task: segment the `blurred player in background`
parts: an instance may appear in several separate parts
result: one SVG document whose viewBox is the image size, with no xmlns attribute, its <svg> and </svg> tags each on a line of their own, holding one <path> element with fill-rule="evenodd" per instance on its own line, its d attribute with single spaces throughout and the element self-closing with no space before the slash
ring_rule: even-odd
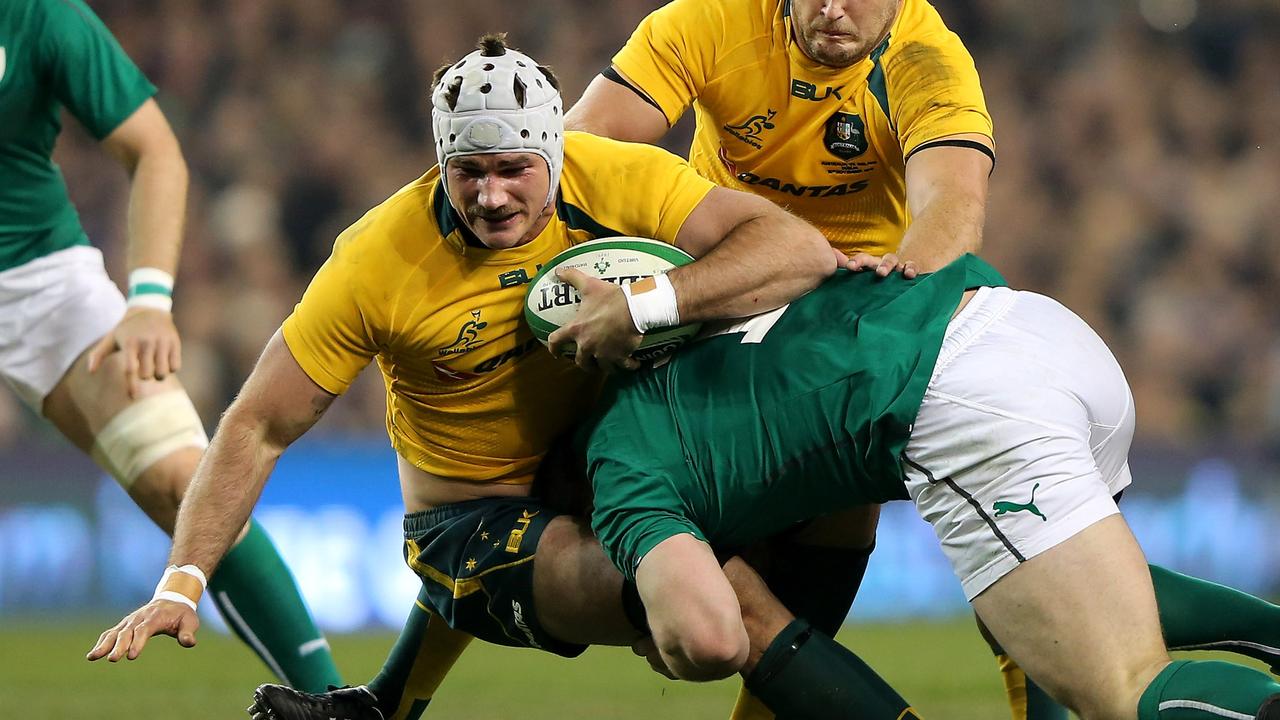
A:
<svg viewBox="0 0 1280 720">
<path fill-rule="evenodd" d="M 854 503 L 910 498 L 934 530 L 974 609 L 1011 653 L 1085 720 L 1280 720 L 1280 684 L 1263 672 L 1221 661 L 1171 661 L 1166 649 L 1150 574 L 1141 551 L 1113 499 L 1131 483 L 1127 452 L 1136 422 L 1132 397 L 1121 369 L 1101 339 L 1072 312 L 1045 296 L 1011 290 L 989 265 L 970 255 L 913 282 L 895 275 L 882 281 L 844 272 L 789 306 L 721 329 L 677 352 L 668 364 L 613 378 L 601 401 L 601 416 L 585 425 L 588 467 L 595 489 L 592 527 L 619 569 L 638 583 L 659 655 L 653 662 L 679 668 L 690 644 L 734 641 L 737 606 L 713 548 L 751 544 L 807 517 Z M 790 640 L 791 668 L 823 667 L 809 626 L 799 619 L 779 632 Z M 769 700 L 773 680 L 789 671 L 767 659 L 747 678 L 748 688 Z M 852 692 L 844 712 L 811 717 L 875 717 Z M 673 445 L 683 450 L 671 459 L 654 450 Z M 723 638 L 708 637 L 706 628 L 729 627 Z"/>
<path fill-rule="evenodd" d="M 180 341 L 170 314 L 173 279 L 182 238 L 188 172 L 177 141 L 152 96 L 156 91 L 97 18 L 80 0 L 32 0 L 0 3 L 0 259 L 0 374 L 25 402 L 118 481 L 155 524 L 172 534 L 177 509 L 207 441 L 201 421 L 175 374 L 181 363 Z M 313 623 L 288 570 L 262 528 L 252 521 L 239 527 L 236 544 L 210 583 L 213 599 L 228 624 L 281 679 L 300 688 L 321 689 L 340 680 L 325 641 Z M 107 275 L 101 252 L 89 244 L 52 155 L 64 105 L 129 173 L 131 186 L 128 217 L 129 292 L 127 301 Z"/>
<path fill-rule="evenodd" d="M 756 196 L 716 186 L 665 150 L 565 131 L 555 75 L 489 35 L 477 51 L 438 72 L 433 85 L 433 124 L 439 165 L 372 210 L 344 233 L 291 316 L 273 338 L 221 424 L 199 469 L 177 524 L 172 559 L 176 565 L 211 571 L 251 510 L 278 456 L 312 425 L 375 357 L 387 387 L 387 430 L 396 453 L 405 507 L 406 560 L 424 583 L 416 606 L 383 672 L 368 686 L 311 695 L 273 686 L 258 690 L 252 713 L 275 720 L 417 717 L 470 637 L 576 657 L 590 643 L 630 645 L 647 633 L 643 609 L 581 519 L 558 513 L 530 494 L 530 484 L 552 441 L 583 417 L 600 381 L 582 368 L 636 366 L 629 356 L 649 327 L 744 315 L 778 306 L 815 287 L 836 268 L 837 256 L 816 229 Z M 523 323 L 524 288 L 539 266 L 579 241 L 616 234 L 649 237 L 677 245 L 699 260 L 670 273 L 650 289 L 624 288 L 577 274 L 570 278 L 582 295 L 581 320 L 552 334 L 552 345 L 571 342 L 577 347 L 576 366 L 546 352 Z M 135 659 L 153 634 L 172 634 L 186 647 L 194 643 L 195 617 L 190 605 L 204 591 L 198 582 L 173 574 L 161 581 L 165 592 L 103 634 L 89 656 Z M 827 680 L 897 704 L 889 718 L 912 717 L 903 700 L 863 665 L 851 660 L 820 678 L 793 677 L 778 686 L 778 703 L 822 694 Z M 736 660 L 709 653 L 689 673 Z M 762 653 L 773 638 L 753 638 Z"/>
<path fill-rule="evenodd" d="M 926 0 L 677 0 L 650 14 L 568 114 L 567 127 L 625 140 L 656 143 L 692 105 L 697 122 L 689 160 L 702 175 L 723 186 L 755 193 L 783 206 L 817 226 L 836 248 L 884 275 L 901 260 L 908 275 L 935 270 L 964 253 L 981 248 L 988 180 L 994 161 L 992 126 L 973 59 Z M 879 507 L 870 505 L 826 520 L 771 546 L 775 561 L 761 567 L 770 585 L 789 608 L 832 636 L 844 621 L 862 578 L 874 543 Z M 1001 658 L 1012 702 L 1028 692 L 1034 708 L 1044 696 Z M 740 719 L 769 716 L 743 692 L 733 716 Z M 834 582 L 844 585 L 839 593 L 828 592 Z"/>
</svg>

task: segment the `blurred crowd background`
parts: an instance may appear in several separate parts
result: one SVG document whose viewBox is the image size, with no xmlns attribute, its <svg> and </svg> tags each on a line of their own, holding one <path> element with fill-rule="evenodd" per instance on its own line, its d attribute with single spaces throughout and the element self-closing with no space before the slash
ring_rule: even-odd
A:
<svg viewBox="0 0 1280 720">
<path fill-rule="evenodd" d="M 974 54 L 995 123 L 998 163 L 992 178 L 984 254 L 1016 285 L 1054 295 L 1087 319 L 1114 349 L 1133 386 L 1139 411 L 1138 439 L 1149 447 L 1242 448 L 1280 458 L 1280 82 L 1280 5 L 1273 0 L 1087 0 L 1025 3 L 1018 0 L 936 0 L 935 5 Z M 184 340 L 184 380 L 207 424 L 213 425 L 344 226 L 432 165 L 427 87 L 433 69 L 469 50 L 481 32 L 506 29 L 513 44 L 556 68 L 571 104 L 657 0 L 543 0 L 467 3 L 371 0 L 90 0 L 93 7 L 160 90 L 158 98 L 183 145 L 192 177 L 185 248 L 176 291 L 176 318 Z M 107 253 L 113 278 L 122 278 L 126 176 L 74 123 L 69 123 L 56 153 L 90 238 Z M 380 434 L 384 411 L 380 379 L 367 375 L 324 421 L 332 431 Z M 0 449 L 51 436 L 7 393 L 0 393 Z M 681 154 L 688 148 L 687 128 L 667 145 Z"/>
</svg>

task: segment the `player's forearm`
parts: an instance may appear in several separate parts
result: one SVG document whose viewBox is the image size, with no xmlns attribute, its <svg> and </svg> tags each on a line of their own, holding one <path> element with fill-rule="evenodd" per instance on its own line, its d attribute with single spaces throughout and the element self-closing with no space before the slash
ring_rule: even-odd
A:
<svg viewBox="0 0 1280 720">
<path fill-rule="evenodd" d="M 140 155 L 131 170 L 131 183 L 128 214 L 128 264 L 130 269 L 146 267 L 159 269 L 175 275 L 181 248 L 188 186 L 188 170 L 176 141 L 162 144 Z"/>
<path fill-rule="evenodd" d="M 815 288 L 836 270 L 835 258 L 826 239 L 817 229 L 779 209 L 743 221 L 706 255 L 697 262 L 672 271 L 669 275 L 676 294 L 681 321 L 688 322 L 744 317 L 777 308 Z"/>
<path fill-rule="evenodd" d="M 209 576 L 229 549 L 248 520 L 269 475 L 285 447 L 268 442 L 267 424 L 236 418 L 234 406 L 220 425 L 185 494 L 179 510 L 170 561 L 175 565 L 195 564 Z"/>
<path fill-rule="evenodd" d="M 981 249 L 985 211 L 985 193 L 952 191 L 941 192 L 914 216 L 897 253 L 904 260 L 914 261 L 921 272 L 933 272 L 968 252 L 976 253 Z"/>
</svg>

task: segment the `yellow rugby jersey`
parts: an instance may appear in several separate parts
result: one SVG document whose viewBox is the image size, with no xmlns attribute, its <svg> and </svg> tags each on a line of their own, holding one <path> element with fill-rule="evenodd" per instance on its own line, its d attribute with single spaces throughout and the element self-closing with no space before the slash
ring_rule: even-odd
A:
<svg viewBox="0 0 1280 720">
<path fill-rule="evenodd" d="M 993 134 L 973 60 L 956 35 L 947 29 L 936 10 L 924 0 L 905 0 L 887 38 L 860 62 L 846 68 L 828 68 L 809 59 L 793 39 L 789 0 L 676 0 L 648 15 L 613 61 L 614 66 L 658 106 L 672 125 L 692 102 L 697 122 L 689 159 L 699 172 L 720 185 L 756 193 L 784 206 L 818 227 L 838 249 L 879 254 L 897 249 L 910 219 L 905 199 L 905 159 L 925 142 L 960 133 Z"/>
<path fill-rule="evenodd" d="M 571 132 L 565 136 L 565 161 L 553 218 L 534 240 L 515 248 L 494 251 L 477 245 L 449 204 L 437 166 L 372 210 L 338 237 L 334 249 L 283 326 L 284 341 L 308 377 L 333 394 L 342 394 L 373 357 L 377 359 L 387 390 L 387 428 L 394 450 L 420 469 L 451 479 L 514 484 L 529 483 L 550 442 L 589 410 L 598 379 L 547 353 L 522 321 L 525 288 L 540 266 L 571 245 L 600 237 L 631 235 L 673 242 L 684 221 L 714 185 L 697 174 L 684 160 L 657 148 Z"/>
</svg>

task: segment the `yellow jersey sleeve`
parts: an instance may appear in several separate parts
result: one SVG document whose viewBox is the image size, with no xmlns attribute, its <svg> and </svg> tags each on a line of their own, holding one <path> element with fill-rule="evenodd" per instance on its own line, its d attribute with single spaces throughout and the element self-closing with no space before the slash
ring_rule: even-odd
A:
<svg viewBox="0 0 1280 720">
<path fill-rule="evenodd" d="M 356 251 L 352 246 L 367 221 L 362 220 L 339 236 L 332 254 L 313 278 L 301 300 L 282 325 L 283 337 L 292 355 L 307 375 L 323 389 L 336 395 L 345 392 L 360 372 L 378 352 L 378 346 L 355 289 L 359 264 L 353 261 Z"/>
<path fill-rule="evenodd" d="M 669 125 L 674 125 L 707 83 L 714 72 L 717 49 L 721 47 L 725 33 L 724 8 L 716 0 L 676 0 L 653 12 L 642 21 L 623 48 L 613 58 L 613 66 L 652 99 L 663 112 Z"/>
<path fill-rule="evenodd" d="M 714 183 L 698 174 L 688 162 L 660 148 L 644 144 L 620 142 L 583 133 L 566 133 L 565 170 L 562 177 L 562 198 L 572 227 L 574 214 L 583 213 L 601 228 L 594 236 L 624 235 L 650 238 L 673 244 L 686 219 L 714 187 Z"/>
<path fill-rule="evenodd" d="M 898 29 L 914 26 L 911 33 L 901 38 L 893 38 L 882 60 L 892 122 L 897 131 L 904 159 L 923 143 L 951 135 L 973 133 L 993 137 L 993 122 L 986 107 L 975 63 L 957 35 L 947 29 L 934 8 L 926 2 L 904 4 L 903 13 L 920 17 L 902 17 Z"/>
</svg>

